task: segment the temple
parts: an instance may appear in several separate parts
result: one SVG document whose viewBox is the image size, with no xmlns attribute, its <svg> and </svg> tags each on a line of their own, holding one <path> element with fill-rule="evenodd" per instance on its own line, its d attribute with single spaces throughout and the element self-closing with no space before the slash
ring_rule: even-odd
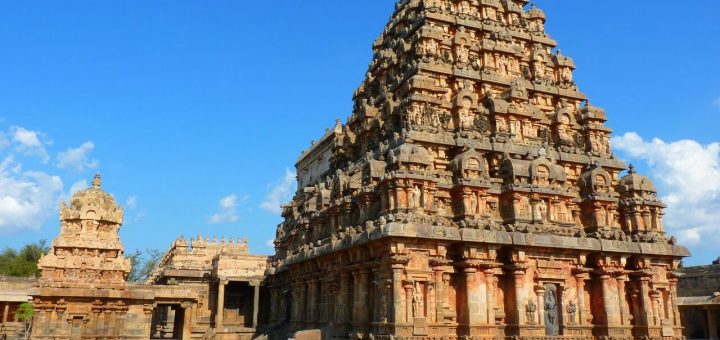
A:
<svg viewBox="0 0 720 340">
<path fill-rule="evenodd" d="M 557 44 L 545 31 L 545 13 L 523 0 L 407 0 L 398 2 L 389 23 L 373 45 L 374 54 L 364 80 L 354 94 L 354 110 L 344 125 L 340 121 L 297 160 L 298 190 L 291 203 L 283 207 L 284 222 L 277 227 L 276 253 L 270 260 L 267 282 L 270 296 L 269 324 L 292 331 L 319 329 L 323 337 L 383 339 L 456 338 L 679 339 L 683 337 L 676 295 L 680 259 L 690 254 L 663 231 L 663 205 L 651 181 L 617 159 L 611 152 L 605 111 L 591 104 L 573 80 L 574 61 L 557 49 Z"/>
<path fill-rule="evenodd" d="M 123 210 L 110 195 L 101 188 L 101 179 L 99 174 L 94 178 L 92 187 L 74 194 L 68 206 L 63 202 L 60 208 L 60 234 L 53 242 L 49 253 L 43 256 L 38 264 L 42 276 L 38 280 L 2 279 L 0 293 L 3 310 L 0 334 L 15 336 L 21 333 L 23 326 L 10 315 L 23 302 L 31 301 L 36 312 L 32 325 L 32 339 L 212 339 L 220 340 L 250 339 L 256 336 L 261 315 L 260 298 L 265 292 L 261 286 L 266 270 L 267 256 L 249 255 L 247 239 L 213 239 L 198 237 L 188 241 L 182 236 L 175 240 L 144 284 L 127 282 L 131 267 L 118 233 L 123 221 Z"/>
<path fill-rule="evenodd" d="M 60 233 L 38 265 L 42 275 L 38 280 L 0 278 L 0 336 L 16 336 L 25 325 L 12 316 L 22 302 L 32 301 L 35 311 L 32 339 L 306 339 L 684 339 L 682 320 L 697 323 L 684 335 L 717 337 L 719 293 L 704 284 L 717 281 L 717 266 L 687 269 L 686 296 L 678 298 L 681 259 L 690 253 L 663 230 L 663 205 L 652 182 L 612 155 L 606 112 L 590 103 L 573 80 L 575 64 L 545 31 L 546 14 L 524 0 L 400 0 L 382 34 L 373 45 L 373 57 L 364 80 L 354 94 L 353 112 L 344 124 L 340 120 L 302 154 L 296 163 L 298 190 L 283 210 L 284 222 L 277 226 L 273 257 L 250 255 L 246 238 L 177 237 L 145 283 L 127 283 L 131 267 L 118 233 L 123 221 L 123 209 L 102 188 L 99 173 L 90 188 L 77 193 L 60 207 Z"/>
</svg>

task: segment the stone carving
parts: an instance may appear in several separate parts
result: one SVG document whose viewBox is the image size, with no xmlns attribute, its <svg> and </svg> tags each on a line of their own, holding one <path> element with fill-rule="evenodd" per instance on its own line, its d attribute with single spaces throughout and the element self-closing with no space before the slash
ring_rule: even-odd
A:
<svg viewBox="0 0 720 340">
<path fill-rule="evenodd" d="M 412 300 L 413 304 L 413 313 L 414 317 L 424 317 L 425 310 L 424 306 L 424 302 L 422 288 L 418 283 L 416 283 L 413 292 Z"/>
<path fill-rule="evenodd" d="M 354 96 L 354 110 L 345 124 L 339 124 L 301 155 L 297 163 L 298 190 L 283 211 L 284 221 L 278 227 L 275 254 L 269 261 L 267 282 L 278 298 L 302 283 L 326 277 L 342 291 L 330 303 L 307 289 L 298 291 L 296 306 L 307 306 L 290 321 L 292 329 L 331 327 L 334 334 L 374 334 L 379 338 L 408 337 L 448 338 L 473 337 L 529 339 L 560 335 L 565 316 L 584 326 L 568 330 L 567 337 L 591 338 L 597 334 L 615 338 L 653 337 L 645 319 L 631 325 L 601 314 L 602 308 L 588 308 L 590 301 L 620 306 L 620 298 L 604 299 L 600 273 L 610 267 L 627 268 L 627 259 L 635 259 L 656 275 L 650 280 L 659 285 L 668 278 L 665 269 L 688 252 L 663 234 L 662 217 L 664 207 L 650 181 L 634 172 L 622 175 L 626 166 L 611 154 L 606 112 L 592 105 L 573 81 L 574 63 L 545 32 L 545 13 L 521 0 L 399 1 L 383 33 L 373 46 L 373 60 Z M 648 315 L 642 300 L 624 313 L 640 320 Z M 389 280 L 386 301 L 372 281 Z M 277 312 L 270 312 L 270 324 L 281 325 L 286 319 Z M 545 286 L 545 282 L 564 282 L 562 294 Z M 638 275 L 626 287 L 641 285 Z M 316 316 L 331 308 L 334 316 Z M 389 309 L 386 318 L 376 308 L 385 309 Z"/>
<path fill-rule="evenodd" d="M 558 298 L 557 293 L 557 289 L 555 285 L 546 285 L 544 295 L 544 307 L 545 309 L 544 314 L 545 320 L 546 335 L 550 336 L 554 336 L 559 335 L 559 311 L 560 311 Z"/>
<path fill-rule="evenodd" d="M 576 318 L 577 310 L 577 306 L 574 300 L 571 300 L 568 305 L 566 310 L 569 318 L 568 322 L 571 326 L 577 324 Z"/>
<path fill-rule="evenodd" d="M 114 199 L 100 188 L 102 181 L 98 173 L 93 180 L 91 188 L 81 191 L 72 196 L 70 206 L 63 201 L 60 208 L 61 224 L 60 235 L 53 243 L 50 253 L 42 257 L 38 264 L 42 275 L 41 281 L 48 284 L 67 286 L 123 286 L 130 271 L 130 261 L 123 256 L 124 249 L 119 239 L 118 233 L 122 220 L 122 207 L 116 206 Z"/>
<path fill-rule="evenodd" d="M 534 325 L 536 324 L 536 320 L 537 306 L 531 299 L 526 306 L 525 308 L 527 321 L 529 325 Z"/>
</svg>

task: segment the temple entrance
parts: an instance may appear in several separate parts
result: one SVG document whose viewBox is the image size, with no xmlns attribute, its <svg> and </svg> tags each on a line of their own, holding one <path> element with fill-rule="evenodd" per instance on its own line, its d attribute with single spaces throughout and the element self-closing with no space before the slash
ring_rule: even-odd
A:
<svg viewBox="0 0 720 340">
<path fill-rule="evenodd" d="M 556 284 L 545 284 L 544 303 L 544 319 L 547 336 L 556 336 L 560 335 L 561 313 L 561 304 L 560 297 L 558 294 L 558 288 Z"/>
<path fill-rule="evenodd" d="M 287 291 L 283 293 L 283 300 L 285 304 L 285 310 L 284 321 L 287 322 L 291 321 L 293 311 L 292 308 L 292 293 L 289 291 Z"/>
<path fill-rule="evenodd" d="M 158 306 L 153 309 L 151 329 L 151 339 L 182 339 L 183 321 L 184 319 L 183 310 L 180 305 L 169 305 L 158 304 Z"/>
<path fill-rule="evenodd" d="M 231 282 L 226 286 L 224 306 L 224 327 L 238 327 L 253 328 L 253 310 L 255 289 L 247 282 Z"/>
</svg>

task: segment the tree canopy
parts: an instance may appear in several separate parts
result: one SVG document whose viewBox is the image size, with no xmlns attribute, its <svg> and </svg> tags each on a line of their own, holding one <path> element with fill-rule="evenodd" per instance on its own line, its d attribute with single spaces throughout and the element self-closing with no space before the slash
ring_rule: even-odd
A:
<svg viewBox="0 0 720 340">
<path fill-rule="evenodd" d="M 23 247 L 19 251 L 8 247 L 0 253 L 0 275 L 19 277 L 36 277 L 40 275 L 37 263 L 41 256 L 49 251 L 45 239 L 38 242 L 29 244 L 28 244 Z"/>
<path fill-rule="evenodd" d="M 152 273 L 155 268 L 158 264 L 163 254 L 158 249 L 147 249 L 144 253 L 139 250 L 137 250 L 128 256 L 132 265 L 132 269 L 128 277 L 128 282 L 139 283 L 144 282 Z"/>
</svg>

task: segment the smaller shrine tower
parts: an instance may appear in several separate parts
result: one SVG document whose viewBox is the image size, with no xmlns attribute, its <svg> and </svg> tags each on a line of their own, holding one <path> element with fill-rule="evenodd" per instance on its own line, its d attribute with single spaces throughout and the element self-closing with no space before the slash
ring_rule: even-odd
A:
<svg viewBox="0 0 720 340">
<path fill-rule="evenodd" d="M 92 187 L 74 194 L 68 207 L 64 201 L 60 207 L 61 230 L 59 235 L 53 242 L 50 251 L 40 259 L 38 265 L 42 275 L 31 295 L 36 312 L 31 339 L 64 339 L 101 338 L 148 339 L 150 335 L 150 324 L 154 295 L 152 291 L 128 287 L 126 281 L 131 269 L 131 261 L 123 256 L 124 250 L 118 233 L 122 224 L 123 210 L 110 195 L 101 189 L 101 176 L 96 173 Z"/>
<path fill-rule="evenodd" d="M 120 287 L 124 286 L 131 269 L 131 261 L 123 256 L 124 249 L 118 234 L 123 220 L 123 207 L 117 206 L 113 197 L 101 189 L 102 181 L 99 174 L 96 174 L 91 187 L 73 195 L 69 206 L 62 202 L 60 208 L 61 229 L 58 237 L 53 241 L 51 251 L 40 259 L 38 266 L 41 272 L 40 286 L 53 287 L 80 287 L 99 288 Z"/>
</svg>

